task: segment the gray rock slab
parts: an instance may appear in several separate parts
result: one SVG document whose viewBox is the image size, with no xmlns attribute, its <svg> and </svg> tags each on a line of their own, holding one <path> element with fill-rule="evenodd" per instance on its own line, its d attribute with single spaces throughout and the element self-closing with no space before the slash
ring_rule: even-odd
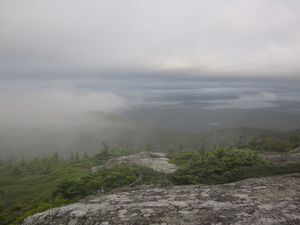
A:
<svg viewBox="0 0 300 225">
<path fill-rule="evenodd" d="M 112 193 L 95 196 L 90 196 L 76 203 L 69 205 L 52 209 L 29 217 L 23 222 L 23 225 L 56 225 L 60 224 L 69 225 L 82 225 L 139 224 L 150 224 L 171 225 L 192 224 L 190 225 L 203 224 L 227 225 L 236 224 L 244 225 L 247 224 L 283 224 L 287 225 L 296 224 L 300 224 L 300 173 L 261 178 L 253 178 L 242 181 L 227 184 L 217 185 L 200 185 L 184 186 L 162 187 L 144 186 L 136 188 L 119 190 Z"/>
<path fill-rule="evenodd" d="M 168 163 L 169 159 L 167 158 L 165 153 L 155 152 L 150 152 L 144 151 L 132 155 L 119 157 L 111 159 L 107 162 L 105 166 L 96 166 L 91 168 L 91 171 L 95 172 L 98 170 L 106 168 L 111 168 L 117 165 L 125 163 L 128 164 L 133 164 L 146 166 L 151 168 L 159 172 L 165 173 L 167 174 L 175 172 L 178 167 L 174 164 Z"/>
</svg>

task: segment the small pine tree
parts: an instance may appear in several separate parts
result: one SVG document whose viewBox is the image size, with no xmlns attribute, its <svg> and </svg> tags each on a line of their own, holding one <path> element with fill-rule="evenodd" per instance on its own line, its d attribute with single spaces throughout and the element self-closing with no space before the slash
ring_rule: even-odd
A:
<svg viewBox="0 0 300 225">
<path fill-rule="evenodd" d="M 80 159 L 78 151 L 76 151 L 75 155 L 75 159 L 78 163 L 80 160 Z"/>
<path fill-rule="evenodd" d="M 151 145 L 149 144 L 147 144 L 145 148 L 145 152 L 146 151 L 152 152 L 153 150 Z"/>
<path fill-rule="evenodd" d="M 58 153 L 59 152 L 55 151 L 52 158 L 54 161 L 58 161 Z"/>
<path fill-rule="evenodd" d="M 88 154 L 85 152 L 84 152 L 82 157 L 84 160 L 89 158 Z"/>
<path fill-rule="evenodd" d="M 71 152 L 70 160 L 72 161 L 76 160 L 75 159 L 73 152 Z"/>
</svg>

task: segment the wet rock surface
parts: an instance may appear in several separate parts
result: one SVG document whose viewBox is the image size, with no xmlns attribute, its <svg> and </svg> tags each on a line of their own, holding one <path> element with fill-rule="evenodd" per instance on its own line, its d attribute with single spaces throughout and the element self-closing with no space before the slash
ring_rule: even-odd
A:
<svg viewBox="0 0 300 225">
<path fill-rule="evenodd" d="M 132 155 L 115 158 L 111 159 L 107 162 L 105 166 L 97 166 L 90 169 L 94 172 L 100 169 L 107 168 L 111 168 L 119 164 L 125 163 L 128 164 L 135 164 L 140 165 L 147 166 L 159 172 L 162 172 L 167 174 L 175 172 L 177 168 L 178 167 L 174 164 L 168 163 L 169 159 L 167 158 L 165 153 L 155 152 L 150 152 L 144 151 Z"/>
<path fill-rule="evenodd" d="M 255 178 L 228 184 L 206 186 L 208 185 L 177 186 L 164 188 L 160 187 L 144 186 L 132 189 L 124 189 L 103 195 L 95 196 L 90 196 L 76 203 L 62 207 L 56 208 L 31 216 L 24 221 L 22 225 L 35 225 L 39 224 L 48 225 L 56 225 L 60 224 L 69 225 L 73 225 L 77 224 L 82 225 L 135 224 L 159 224 L 163 225 L 172 224 L 213 224 L 217 225 L 242 224 L 300 224 L 300 173 L 294 174 L 262 178 Z"/>
</svg>

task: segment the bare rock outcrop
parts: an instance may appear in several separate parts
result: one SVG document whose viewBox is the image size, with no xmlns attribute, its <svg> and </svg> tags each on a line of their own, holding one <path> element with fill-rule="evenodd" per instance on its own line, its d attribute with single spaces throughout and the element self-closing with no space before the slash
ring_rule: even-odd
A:
<svg viewBox="0 0 300 225">
<path fill-rule="evenodd" d="M 273 163 L 273 164 L 278 166 L 290 163 L 299 163 L 300 161 L 300 153 L 294 153 L 292 154 L 287 154 L 269 155 L 263 155 L 262 158 L 269 161 Z"/>
<path fill-rule="evenodd" d="M 159 172 L 162 172 L 167 174 L 175 172 L 177 168 L 177 166 L 168 162 L 168 157 L 167 159 L 165 153 L 155 152 L 150 152 L 144 151 L 132 155 L 115 158 L 111 159 L 107 162 L 105 166 L 99 166 L 91 168 L 92 172 L 105 168 L 110 168 L 122 163 L 131 164 L 135 164 L 140 165 L 147 166 Z"/>
<path fill-rule="evenodd" d="M 170 224 L 174 225 L 185 224 L 203 224 L 228 225 L 234 224 L 238 225 L 253 224 L 270 224 L 274 225 L 279 224 L 300 224 L 300 173 L 262 178 L 253 178 L 242 181 L 220 185 L 205 185 L 177 186 L 164 188 L 160 187 L 143 186 L 135 189 L 123 189 L 109 194 L 94 196 L 90 196 L 77 203 L 53 209 L 31 216 L 24 221 L 22 225 L 55 225 L 59 224 L 70 225 L 95 225 L 124 224 L 158 224 L 165 225 Z"/>
</svg>

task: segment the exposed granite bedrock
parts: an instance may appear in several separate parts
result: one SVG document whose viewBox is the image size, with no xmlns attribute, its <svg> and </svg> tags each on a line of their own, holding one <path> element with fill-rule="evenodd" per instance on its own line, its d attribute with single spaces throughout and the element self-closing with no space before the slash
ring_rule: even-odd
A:
<svg viewBox="0 0 300 225">
<path fill-rule="evenodd" d="M 300 224 L 300 173 L 261 178 L 253 178 L 242 181 L 227 184 L 217 185 L 201 185 L 162 187 L 144 186 L 136 188 L 124 189 L 107 194 L 95 196 L 90 196 L 77 203 L 52 209 L 29 217 L 23 222 L 23 225 L 55 225 L 62 224 L 66 225 L 127 224 L 214 224 L 223 225 L 227 224 Z"/>
</svg>

